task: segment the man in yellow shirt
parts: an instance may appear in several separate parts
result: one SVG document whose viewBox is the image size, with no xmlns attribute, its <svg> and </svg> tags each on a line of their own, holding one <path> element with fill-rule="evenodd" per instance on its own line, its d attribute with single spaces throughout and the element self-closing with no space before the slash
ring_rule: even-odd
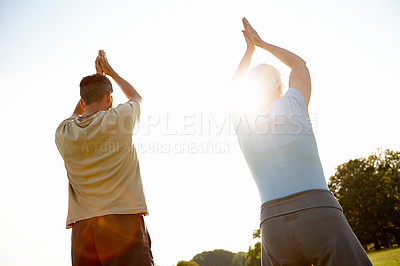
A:
<svg viewBox="0 0 400 266">
<path fill-rule="evenodd" d="M 118 75 L 109 64 L 104 51 L 100 51 L 95 63 L 97 74 L 84 77 L 80 83 L 80 93 L 81 97 L 71 117 L 63 121 L 56 130 L 55 139 L 57 147 L 64 161 L 69 181 L 69 204 L 66 228 L 72 228 L 71 251 L 73 265 L 154 265 L 151 249 L 151 242 L 142 216 L 148 214 L 136 151 L 132 142 L 132 135 L 135 124 L 139 119 L 141 97 L 132 85 Z M 127 97 L 129 101 L 112 109 L 112 85 L 110 81 L 105 75 L 112 77 Z"/>
</svg>

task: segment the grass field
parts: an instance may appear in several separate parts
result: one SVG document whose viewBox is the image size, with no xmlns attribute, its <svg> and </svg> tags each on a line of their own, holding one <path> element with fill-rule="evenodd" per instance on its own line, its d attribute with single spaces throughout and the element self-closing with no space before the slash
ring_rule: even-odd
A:
<svg viewBox="0 0 400 266">
<path fill-rule="evenodd" d="M 397 247 L 385 249 L 384 250 L 374 251 L 367 252 L 368 255 L 371 261 L 374 266 L 400 266 L 400 246 L 397 246 Z"/>
</svg>

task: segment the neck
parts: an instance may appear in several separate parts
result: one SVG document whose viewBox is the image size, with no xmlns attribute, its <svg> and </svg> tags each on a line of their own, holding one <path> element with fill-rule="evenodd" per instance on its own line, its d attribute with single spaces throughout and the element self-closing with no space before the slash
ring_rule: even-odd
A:
<svg viewBox="0 0 400 266">
<path fill-rule="evenodd" d="M 86 106 L 85 107 L 84 112 L 82 116 L 85 117 L 85 116 L 89 116 L 100 111 L 105 111 L 109 108 L 106 108 L 104 103 L 100 102 L 95 102 Z"/>
</svg>

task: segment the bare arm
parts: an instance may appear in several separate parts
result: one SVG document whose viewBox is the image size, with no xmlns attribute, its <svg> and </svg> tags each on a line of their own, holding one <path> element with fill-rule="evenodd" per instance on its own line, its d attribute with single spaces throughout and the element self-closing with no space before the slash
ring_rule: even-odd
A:
<svg viewBox="0 0 400 266">
<path fill-rule="evenodd" d="M 98 56 L 102 71 L 107 75 L 111 76 L 121 89 L 124 93 L 128 99 L 128 101 L 135 101 L 140 103 L 142 99 L 140 95 L 131 84 L 121 77 L 118 74 L 109 64 L 104 51 L 100 49 L 99 54 L 99 56 Z"/>
<path fill-rule="evenodd" d="M 246 76 L 248 68 L 250 64 L 252 56 L 254 52 L 255 48 L 254 44 L 253 44 L 245 31 L 243 31 L 244 36 L 247 44 L 247 47 L 244 55 L 235 73 L 233 78 L 232 83 L 236 83 L 239 82 Z"/>
<path fill-rule="evenodd" d="M 289 78 L 289 87 L 297 89 L 303 96 L 307 110 L 309 104 L 311 93 L 311 80 L 310 76 L 309 71 L 304 60 L 295 54 L 287 50 L 263 41 L 249 23 L 246 18 L 243 18 L 243 23 L 246 31 L 253 44 L 263 49 L 268 51 L 289 67 L 291 68 L 291 72 Z"/>
<path fill-rule="evenodd" d="M 82 100 L 78 100 L 80 101 L 78 102 L 73 113 L 70 117 L 71 118 L 78 118 L 82 115 L 83 115 L 85 108 L 84 110 L 84 105 L 82 104 Z M 100 63 L 100 58 L 96 58 L 95 63 L 96 73 L 99 74 L 103 74 L 103 72 Z"/>
<path fill-rule="evenodd" d="M 70 118 L 77 118 L 84 113 L 84 108 L 81 102 L 81 99 L 77 104 L 73 113 Z"/>
<path fill-rule="evenodd" d="M 247 93 L 243 89 L 242 85 L 247 73 L 255 47 L 248 36 L 248 34 L 244 31 L 242 31 L 246 41 L 247 47 L 244 56 L 239 64 L 235 73 L 232 80 L 230 92 L 230 110 L 231 114 L 237 113 L 236 106 L 241 100 L 243 93 Z"/>
</svg>

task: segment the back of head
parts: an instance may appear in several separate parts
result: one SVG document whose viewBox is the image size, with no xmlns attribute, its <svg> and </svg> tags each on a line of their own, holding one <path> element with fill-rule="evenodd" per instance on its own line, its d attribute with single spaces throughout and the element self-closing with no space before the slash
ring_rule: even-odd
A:
<svg viewBox="0 0 400 266">
<path fill-rule="evenodd" d="M 281 93 L 282 84 L 281 77 L 281 76 L 278 70 L 272 66 L 267 64 L 260 64 L 251 69 L 248 74 L 248 78 L 254 80 L 256 80 L 260 86 L 262 90 L 268 93 L 274 92 L 278 92 Z"/>
<path fill-rule="evenodd" d="M 110 81 L 106 76 L 99 74 L 95 74 L 93 75 L 87 76 L 82 79 L 80 83 L 80 95 L 82 100 L 85 105 L 88 105 L 94 102 L 98 102 L 99 101 L 108 93 L 113 91 L 112 85 Z"/>
</svg>

